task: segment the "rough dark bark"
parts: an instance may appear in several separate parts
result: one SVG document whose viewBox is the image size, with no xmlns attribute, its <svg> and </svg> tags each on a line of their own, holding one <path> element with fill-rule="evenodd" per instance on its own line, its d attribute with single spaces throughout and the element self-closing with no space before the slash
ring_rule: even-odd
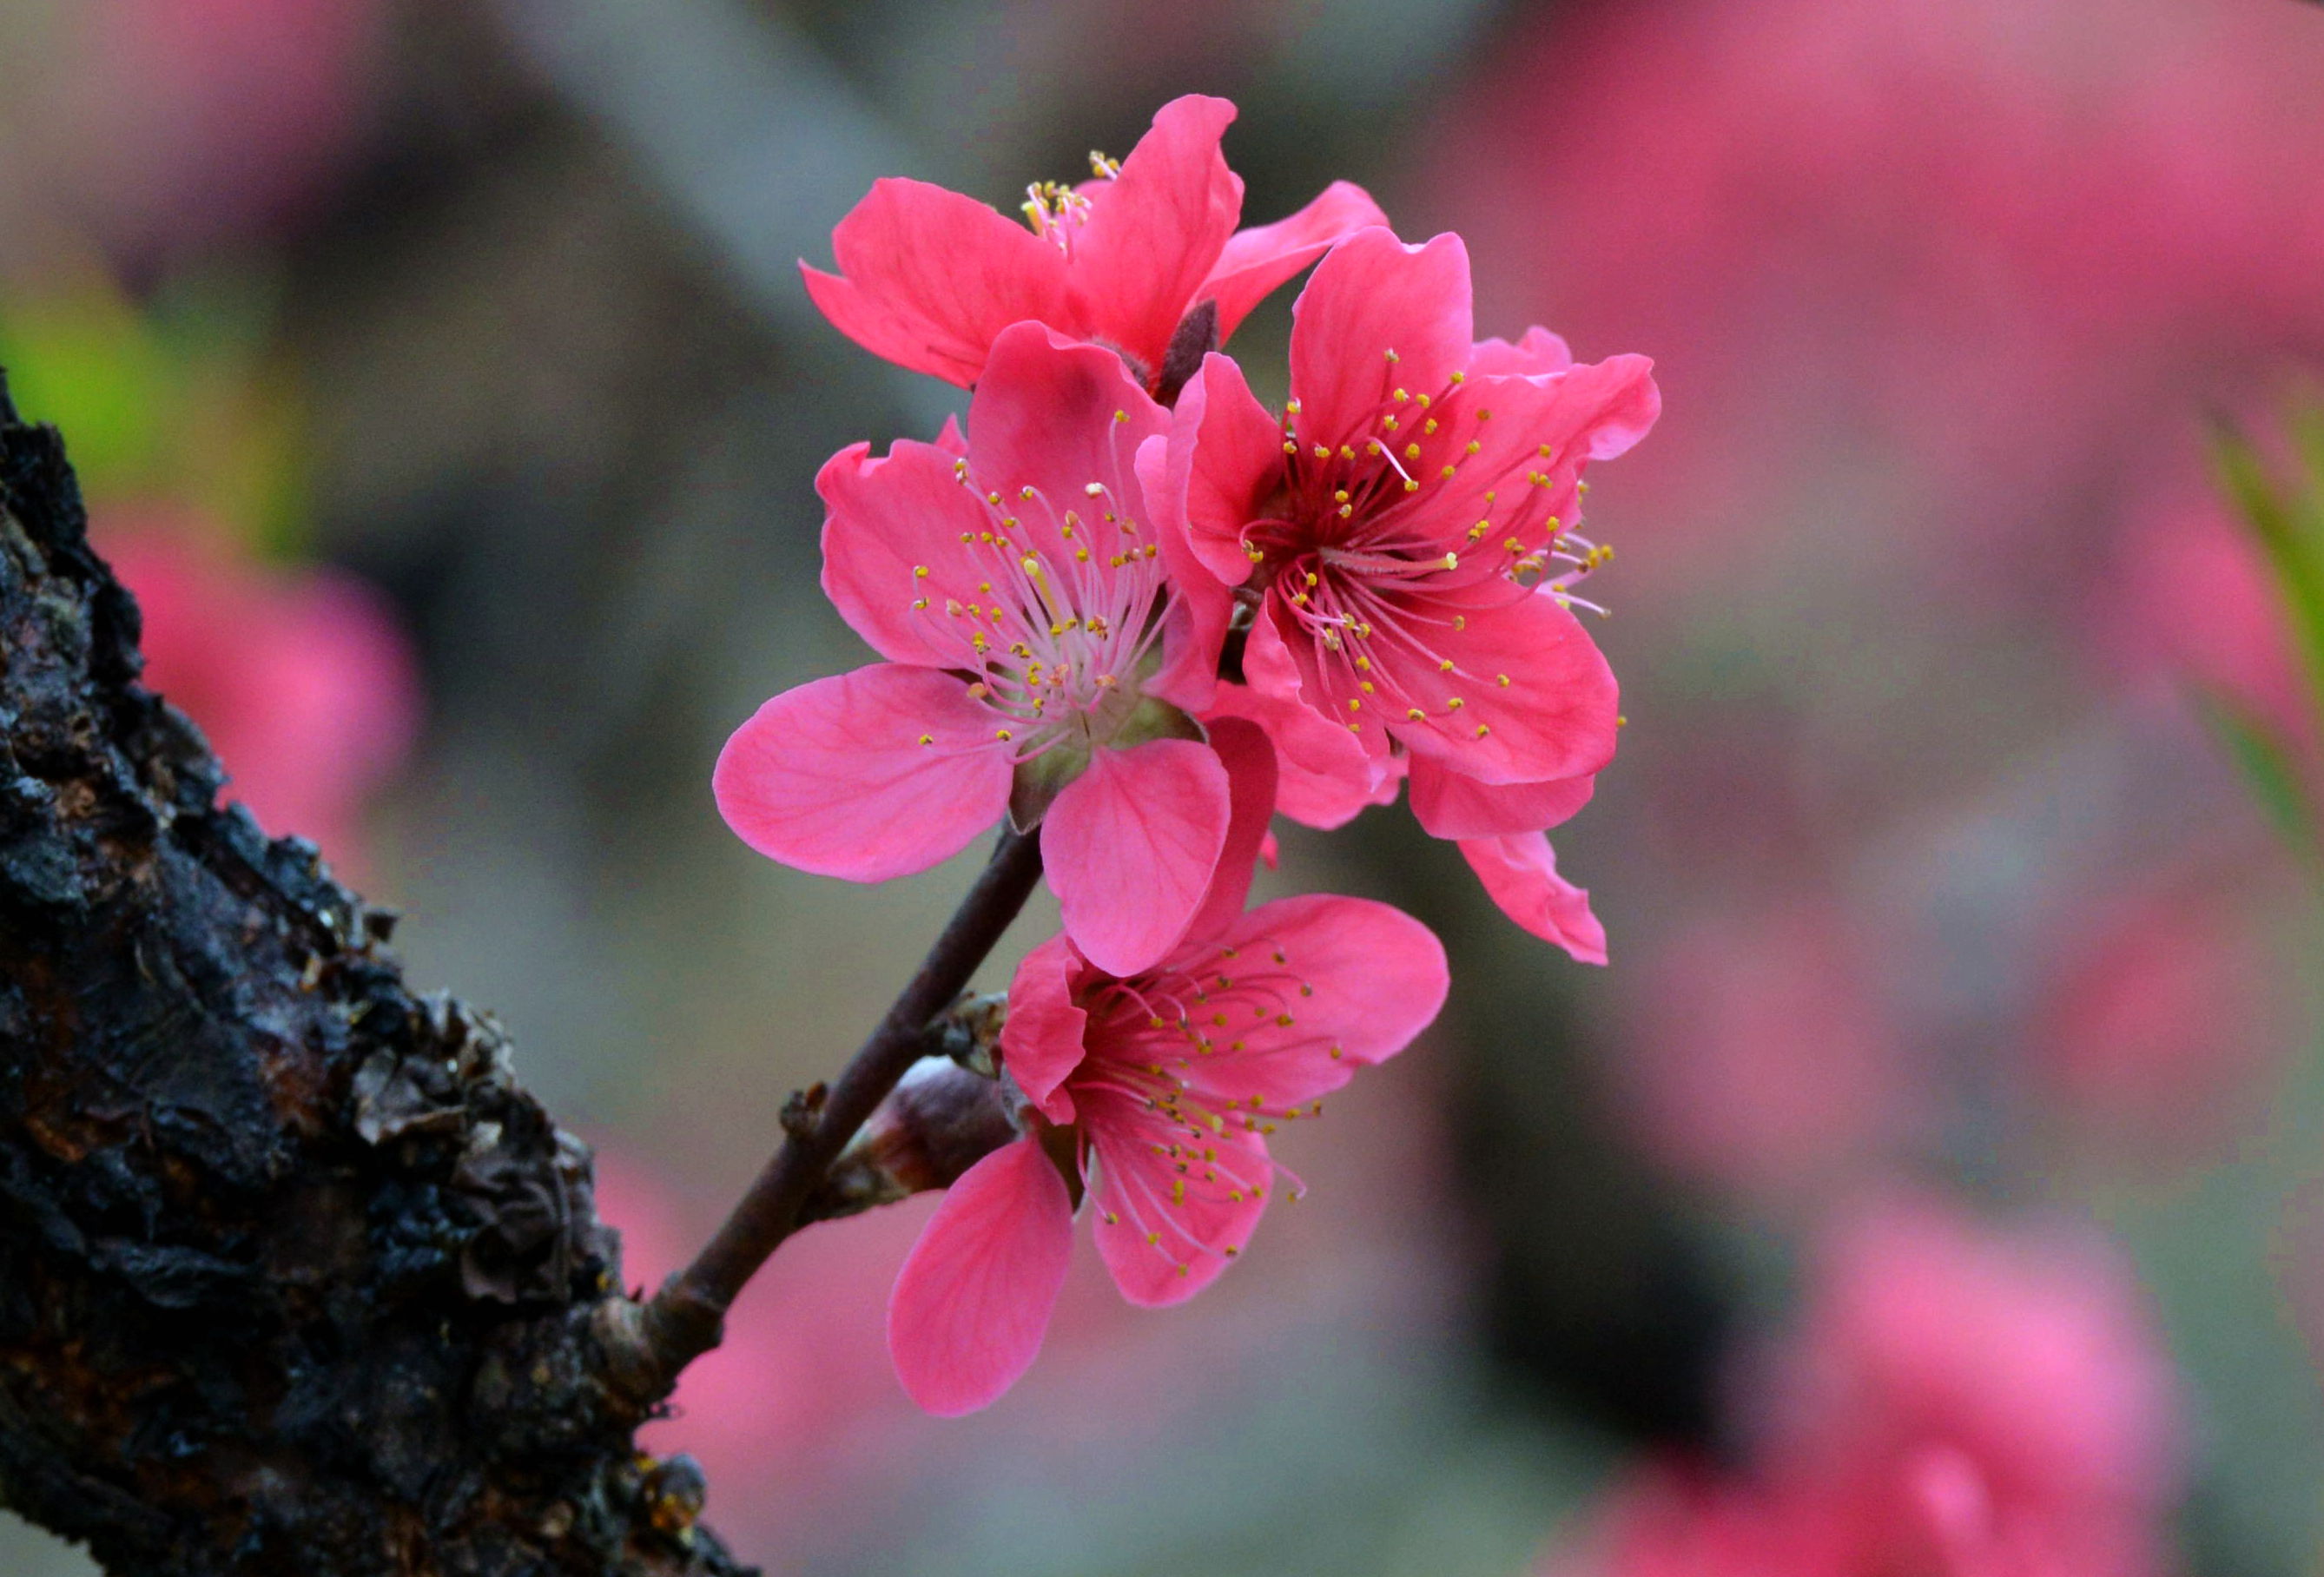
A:
<svg viewBox="0 0 2324 1577">
<path fill-rule="evenodd" d="M 594 1218 L 588 1155 L 513 1081 L 498 1027 L 454 1001 L 413 994 L 384 945 L 392 920 L 335 883 L 309 844 L 266 838 L 241 807 L 217 804 L 222 771 L 191 724 L 138 684 L 138 611 L 87 543 L 78 493 L 55 432 L 20 424 L 0 383 L 0 1501 L 88 1547 L 120 1577 L 224 1574 L 722 1577 L 740 1570 L 695 1519 L 702 1487 L 690 1462 L 641 1458 L 632 1442 L 641 1409 L 608 1389 L 592 1322 L 621 1298 L 617 1242 Z"/>
</svg>

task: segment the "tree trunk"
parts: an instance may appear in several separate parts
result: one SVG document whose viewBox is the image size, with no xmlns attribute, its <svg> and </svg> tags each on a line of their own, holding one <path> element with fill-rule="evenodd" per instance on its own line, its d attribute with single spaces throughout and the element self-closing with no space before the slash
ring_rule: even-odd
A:
<svg viewBox="0 0 2324 1577">
<path fill-rule="evenodd" d="M 413 995 L 385 945 L 393 919 L 336 884 L 309 844 L 266 838 L 241 807 L 217 805 L 222 770 L 188 719 L 139 686 L 138 609 L 88 545 L 78 489 L 54 430 L 21 424 L 0 382 L 0 1501 L 90 1549 L 120 1577 L 194 1574 L 724 1575 L 741 1571 L 695 1518 L 703 1489 L 690 1461 L 642 1458 L 632 1441 L 645 1409 L 607 1378 L 598 1322 L 623 1311 L 616 1238 L 595 1222 L 588 1154 L 513 1080 L 501 1029 L 454 1000 Z"/>
</svg>

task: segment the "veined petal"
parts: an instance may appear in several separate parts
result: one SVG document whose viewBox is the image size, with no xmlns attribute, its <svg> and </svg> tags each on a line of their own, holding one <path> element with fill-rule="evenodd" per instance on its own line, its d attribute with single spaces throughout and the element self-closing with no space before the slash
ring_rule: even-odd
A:
<svg viewBox="0 0 2324 1577">
<path fill-rule="evenodd" d="M 1273 1185 L 1273 1167 L 1260 1136 L 1247 1127 L 1222 1122 L 1219 1128 L 1175 1123 L 1137 1098 L 1103 1089 L 1082 1095 L 1083 1125 L 1096 1156 L 1091 1191 L 1096 1219 L 1093 1234 L 1102 1259 L 1125 1299 L 1139 1306 L 1159 1307 L 1184 1302 L 1214 1279 L 1250 1240 Z"/>
<path fill-rule="evenodd" d="M 1587 891 L 1572 885 L 1557 873 L 1553 850 L 1545 834 L 1536 832 L 1489 839 L 1462 841 L 1460 848 L 1491 898 L 1508 917 L 1530 933 L 1563 948 L 1579 962 L 1603 964 L 1607 962 L 1605 930 L 1589 908 Z"/>
<path fill-rule="evenodd" d="M 917 872 L 948 857 L 997 821 L 1007 805 L 1013 769 L 1010 754 L 994 742 L 991 715 L 967 697 L 960 679 L 933 669 L 881 663 L 798 687 L 770 700 L 728 740 L 713 773 L 715 799 L 726 823 L 755 851 L 795 868 L 857 881 L 876 881 Z"/>
<path fill-rule="evenodd" d="M 1065 260 L 1056 247 L 984 204 L 925 182 L 885 178 L 843 219 L 833 234 L 838 275 L 800 264 L 809 294 L 834 326 L 870 351 L 908 368 L 966 387 L 977 382 L 992 340 L 1010 324 L 1032 318 L 1073 330 Z"/>
<path fill-rule="evenodd" d="M 1468 255 L 1461 238 L 1447 232 L 1418 246 L 1406 246 L 1383 227 L 1357 230 L 1324 256 L 1296 302 L 1290 351 L 1292 390 L 1300 405 L 1295 429 L 1301 446 L 1360 444 L 1370 437 L 1366 425 L 1397 388 L 1431 396 L 1448 387 L 1452 374 L 1464 369 L 1471 352 L 1472 313 Z"/>
<path fill-rule="evenodd" d="M 1361 227 L 1388 226 L 1386 214 L 1362 188 L 1344 180 L 1333 182 L 1306 206 L 1280 221 L 1243 229 L 1231 237 L 1194 298 L 1216 302 L 1219 339 L 1224 343 L 1259 301 L 1345 237 Z"/>
<path fill-rule="evenodd" d="M 1488 838 L 1552 828 L 1570 818 L 1587 804 L 1594 790 L 1594 774 L 1534 783 L 1486 785 L 1459 774 L 1434 757 L 1415 758 L 1411 766 L 1410 806 L 1417 821 L 1433 836 L 1450 840 Z"/>
<path fill-rule="evenodd" d="M 1275 749 L 1259 725 L 1240 719 L 1224 717 L 1210 726 L 1210 744 L 1227 772 L 1231 816 L 1224 843 L 1202 907 L 1186 930 L 1186 944 L 1198 944 L 1225 931 L 1241 917 L 1276 803 L 1277 770 Z"/>
<path fill-rule="evenodd" d="M 989 1406 L 1018 1380 L 1036 1358 L 1069 1268 L 1072 1243 L 1071 1206 L 1065 1183 L 1037 1139 L 1029 1136 L 982 1158 L 951 1186 L 899 1272 L 889 1305 L 887 1329 L 890 1353 L 905 1390 L 922 1409 L 939 1416 L 958 1416 Z"/>
<path fill-rule="evenodd" d="M 1490 784 L 1531 783 L 1591 774 L 1604 768 L 1616 751 L 1618 692 L 1611 669 L 1576 618 L 1545 590 L 1508 600 L 1508 587 L 1488 584 L 1432 601 L 1429 611 L 1448 622 L 1429 631 L 1426 652 L 1401 650 L 1388 632 L 1369 646 L 1384 684 L 1393 677 L 1401 714 L 1390 710 L 1387 726 L 1416 754 L 1434 757 L 1450 770 Z M 1348 669 L 1324 669 L 1308 682 L 1320 691 L 1352 689 Z"/>
<path fill-rule="evenodd" d="M 1146 969 L 1166 955 L 1185 933 L 1215 870 L 1229 823 L 1229 789 L 1225 770 L 1208 744 L 1163 738 L 1124 750 L 1100 749 L 1086 770 L 1061 791 L 1042 824 L 1042 850 L 1048 881 L 1058 899 L 1064 928 L 1082 954 L 1108 973 L 1127 977 Z"/>
<path fill-rule="evenodd" d="M 1070 1092 L 1061 1086 L 1084 1058 L 1087 1014 L 1073 1001 L 1073 989 L 1084 966 L 1067 938 L 1060 933 L 1032 949 L 1017 967 L 1008 991 L 1008 1012 L 1001 1035 L 1001 1059 L 1019 1089 L 1053 1123 L 1071 1123 L 1075 1114 Z"/>
<path fill-rule="evenodd" d="M 1184 1071 L 1193 1095 L 1206 1106 L 1251 1105 L 1277 1113 L 1343 1086 L 1356 1066 L 1377 1065 L 1406 1047 L 1440 1012 L 1450 985 L 1444 950 L 1422 923 L 1385 904 L 1346 897 L 1310 895 L 1263 904 L 1247 914 L 1222 937 L 1217 953 L 1203 965 L 1202 982 L 1212 1006 L 1229 1021 L 1210 1030 L 1211 1052 L 1193 1057 Z"/>
<path fill-rule="evenodd" d="M 1268 495 L 1279 486 L 1283 472 L 1283 431 L 1277 420 L 1252 395 L 1238 364 L 1227 356 L 1213 353 L 1182 392 L 1175 412 L 1159 503 L 1169 528 L 1181 538 L 1189 555 L 1221 587 L 1234 588 L 1249 579 L 1254 567 L 1242 541 L 1245 527 L 1258 518 Z"/>
<path fill-rule="evenodd" d="M 1074 236 L 1070 281 L 1094 334 L 1138 359 L 1148 378 L 1158 374 L 1170 337 L 1235 229 L 1241 208 L 1242 182 L 1229 171 L 1219 144 L 1236 111 L 1229 100 L 1189 94 L 1163 106 L 1113 180 L 1086 190 L 1091 213 Z"/>
<path fill-rule="evenodd" d="M 869 445 L 852 445 L 825 462 L 816 483 L 828 512 L 822 536 L 824 590 L 852 629 L 890 661 L 932 667 L 967 667 L 968 631 L 953 608 L 984 599 L 977 587 L 991 574 L 989 554 L 981 559 L 961 536 L 990 529 L 988 515 L 956 475 L 956 456 L 942 447 L 900 440 L 886 458 L 869 458 Z"/>
</svg>

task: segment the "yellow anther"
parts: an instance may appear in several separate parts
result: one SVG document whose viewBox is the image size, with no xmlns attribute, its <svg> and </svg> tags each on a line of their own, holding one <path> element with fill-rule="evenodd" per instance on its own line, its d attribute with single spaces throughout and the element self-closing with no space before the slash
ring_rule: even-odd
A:
<svg viewBox="0 0 2324 1577">
<path fill-rule="evenodd" d="M 1481 451 L 1481 442 L 1473 439 L 1469 441 L 1465 447 L 1468 454 L 1473 456 Z"/>
<path fill-rule="evenodd" d="M 1412 706 L 1407 709 L 1407 719 L 1416 722 L 1424 720 L 1426 715 L 1423 709 L 1417 706 Z"/>
<path fill-rule="evenodd" d="M 1497 674 L 1497 684 L 1504 688 L 1511 684 L 1511 677 L 1505 673 Z"/>
<path fill-rule="evenodd" d="M 924 733 L 918 737 L 918 742 L 923 746 L 932 745 L 934 742 L 932 735 Z"/>
<path fill-rule="evenodd" d="M 1351 697 L 1347 703 L 1348 709 L 1351 712 L 1360 711 L 1361 705 L 1360 699 Z"/>
<path fill-rule="evenodd" d="M 1457 569 L 1459 563 L 1457 553 L 1449 550 L 1443 556 L 1442 561 L 1442 567 L 1446 570 Z"/>
<path fill-rule="evenodd" d="M 1446 704 L 1448 710 L 1457 711 L 1465 705 L 1463 698 L 1457 696 L 1449 697 Z"/>
<path fill-rule="evenodd" d="M 1406 391 L 1401 387 L 1397 387 L 1393 391 L 1392 399 L 1400 403 L 1406 402 L 1410 398 Z"/>
<path fill-rule="evenodd" d="M 1480 724 L 1476 727 L 1475 737 L 1482 739 L 1488 736 L 1490 731 L 1489 725 Z"/>
<path fill-rule="evenodd" d="M 996 739 L 1001 742 L 1010 742 L 1013 737 L 1012 732 L 1004 728 L 996 731 Z"/>
<path fill-rule="evenodd" d="M 1422 450 L 1417 441 L 1407 443 L 1403 452 L 1406 459 L 1417 459 Z"/>
<path fill-rule="evenodd" d="M 1330 458 L 1332 451 L 1328 446 L 1318 443 L 1313 447 L 1313 456 L 1320 460 Z"/>
<path fill-rule="evenodd" d="M 1434 435 L 1438 429 L 1439 424 L 1436 419 L 1431 418 L 1425 422 L 1423 430 L 1425 435 Z"/>
</svg>

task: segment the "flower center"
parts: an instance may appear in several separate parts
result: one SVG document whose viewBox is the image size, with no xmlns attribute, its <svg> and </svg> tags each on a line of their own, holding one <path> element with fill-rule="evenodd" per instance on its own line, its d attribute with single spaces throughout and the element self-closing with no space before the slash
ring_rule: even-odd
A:
<svg viewBox="0 0 2324 1577">
<path fill-rule="evenodd" d="M 945 642 L 958 650 L 971 696 L 995 715 L 995 736 L 1025 762 L 1063 744 L 1089 750 L 1111 741 L 1140 708 L 1142 682 L 1159 668 L 1161 638 L 1170 594 L 1157 544 L 1105 483 L 1091 481 L 1073 504 L 1052 499 L 1033 484 L 980 494 L 986 523 L 959 535 L 977 579 L 971 597 L 947 596 L 939 608 L 924 590 L 910 604 L 915 611 L 945 620 Z M 955 461 L 955 476 L 964 487 L 974 488 L 965 459 Z M 923 586 L 931 571 L 918 566 L 914 584 Z M 1117 436 L 1128 419 L 1117 412 Z"/>
<path fill-rule="evenodd" d="M 1471 672 L 1443 649 L 1471 615 L 1546 586 L 1562 605 L 1605 612 L 1572 589 L 1613 555 L 1568 527 L 1552 510 L 1571 475 L 1554 444 L 1499 441 L 1489 400 L 1495 379 L 1475 383 L 1457 371 L 1437 391 L 1416 393 L 1396 382 L 1397 357 L 1392 349 L 1384 355 L 1381 396 L 1343 438 L 1299 434 L 1301 406 L 1296 398 L 1283 408 L 1283 479 L 1263 516 L 1246 526 L 1241 545 L 1255 567 L 1252 582 L 1285 615 L 1286 635 L 1304 633 L 1318 667 L 1343 681 L 1346 727 L 1360 733 L 1368 708 L 1396 723 L 1447 722 L 1467 705 L 1463 687 L 1512 685 L 1508 674 Z"/>
</svg>

